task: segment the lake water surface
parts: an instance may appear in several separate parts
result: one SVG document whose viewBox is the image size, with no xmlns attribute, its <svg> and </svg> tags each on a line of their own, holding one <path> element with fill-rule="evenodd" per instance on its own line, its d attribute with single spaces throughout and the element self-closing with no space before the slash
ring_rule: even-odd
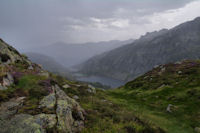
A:
<svg viewBox="0 0 200 133">
<path fill-rule="evenodd" d="M 116 88 L 125 84 L 125 82 L 123 81 L 118 80 L 106 77 L 100 76 L 91 76 L 87 77 L 81 76 L 82 77 L 77 77 L 77 80 L 85 82 L 98 82 L 104 85 L 107 85 L 113 87 L 111 88 Z"/>
</svg>

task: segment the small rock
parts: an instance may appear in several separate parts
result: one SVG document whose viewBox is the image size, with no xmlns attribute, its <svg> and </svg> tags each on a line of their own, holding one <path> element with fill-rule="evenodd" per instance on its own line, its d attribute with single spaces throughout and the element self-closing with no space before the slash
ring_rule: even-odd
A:
<svg viewBox="0 0 200 133">
<path fill-rule="evenodd" d="M 178 74 L 182 74 L 182 71 L 178 71 Z"/>
<path fill-rule="evenodd" d="M 161 70 L 161 72 L 165 72 L 166 68 L 164 66 Z"/>
<path fill-rule="evenodd" d="M 159 66 L 160 65 L 156 65 L 152 68 L 158 68 Z"/>
<path fill-rule="evenodd" d="M 89 88 L 86 90 L 90 93 L 92 93 L 96 94 L 96 90 L 95 87 L 91 86 L 93 85 L 88 85 Z"/>
<path fill-rule="evenodd" d="M 79 98 L 76 94 L 75 96 L 74 94 L 73 99 L 78 100 Z"/>
<path fill-rule="evenodd" d="M 66 89 L 71 87 L 67 84 L 63 85 L 62 87 Z"/>
<path fill-rule="evenodd" d="M 81 87 L 81 85 L 76 84 L 75 86 L 77 87 Z"/>
<path fill-rule="evenodd" d="M 157 89 L 160 89 L 166 86 L 164 83 L 163 85 L 162 85 Z"/>
<path fill-rule="evenodd" d="M 113 103 L 109 102 L 109 105 L 113 105 Z"/>
<path fill-rule="evenodd" d="M 103 99 L 104 100 L 100 100 L 103 102 L 107 102 L 107 100 Z"/>
<path fill-rule="evenodd" d="M 181 64 L 183 62 L 178 61 L 174 64 Z"/>
<path fill-rule="evenodd" d="M 33 66 L 31 64 L 28 68 L 29 70 L 33 70 Z"/>
<path fill-rule="evenodd" d="M 4 77 L 3 78 L 3 85 L 4 87 L 12 85 L 14 83 L 14 79 L 12 75 L 10 73 L 6 73 L 8 74 Z"/>
<path fill-rule="evenodd" d="M 196 133 L 200 133 L 200 127 L 195 127 L 195 129 L 194 129 Z"/>
<path fill-rule="evenodd" d="M 36 64 L 41 68 L 42 68 L 42 65 L 40 64 Z"/>
<path fill-rule="evenodd" d="M 171 104 L 169 104 L 166 110 L 167 112 L 171 113 L 172 111 L 171 112 L 171 107 L 173 107 L 173 105 Z"/>
<path fill-rule="evenodd" d="M 49 73 L 47 72 L 41 71 L 43 72 L 39 73 L 40 76 L 49 77 Z"/>
<path fill-rule="evenodd" d="M 159 96 L 155 96 L 155 98 L 159 98 Z"/>
<path fill-rule="evenodd" d="M 0 84 L 0 90 L 4 90 L 9 89 L 7 87 L 3 86 Z"/>
</svg>

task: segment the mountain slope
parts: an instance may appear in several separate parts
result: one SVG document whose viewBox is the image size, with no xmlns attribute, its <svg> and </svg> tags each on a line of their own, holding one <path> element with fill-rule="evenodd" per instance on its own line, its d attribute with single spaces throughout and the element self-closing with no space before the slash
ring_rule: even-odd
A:
<svg viewBox="0 0 200 133">
<path fill-rule="evenodd" d="M 94 86 L 73 81 L 69 81 L 62 77 L 55 75 L 44 70 L 38 65 L 28 60 L 25 56 L 20 54 L 13 48 L 0 39 L 0 133 L 27 133 L 31 132 L 38 133 L 96 133 L 104 132 L 107 133 L 113 132 L 128 133 L 136 132 L 137 133 L 145 132 L 160 133 L 165 133 L 162 129 L 150 123 L 146 120 L 142 120 L 129 110 L 119 104 L 115 104 L 107 98 L 110 97 L 107 92 L 93 87 Z"/>
<path fill-rule="evenodd" d="M 70 73 L 70 71 L 55 60 L 52 58 L 48 56 L 42 54 L 36 53 L 26 53 L 26 54 L 31 61 L 36 63 L 42 65 L 42 67 L 46 70 L 50 71 L 50 72 L 58 74 L 68 78 L 69 79 L 73 79 L 73 77 Z"/>
<path fill-rule="evenodd" d="M 80 72 L 90 75 L 100 75 L 119 79 L 128 81 L 146 72 L 151 69 L 155 66 L 161 64 L 166 64 L 166 63 L 179 61 L 185 59 L 196 59 L 200 58 L 200 18 L 196 18 L 195 20 L 188 22 L 182 24 L 170 30 L 162 30 L 157 32 L 149 33 L 137 40 L 133 43 L 128 45 L 123 46 L 92 58 L 87 61 L 80 66 L 81 67 Z"/>
<path fill-rule="evenodd" d="M 130 39 L 130 40 L 123 41 L 119 41 L 115 40 L 106 42 L 100 42 L 92 43 L 94 42 L 89 43 L 79 44 L 68 44 L 60 42 L 47 46 L 41 48 L 37 48 L 29 50 L 31 52 L 35 52 L 47 55 L 47 56 L 52 57 L 58 62 L 64 66 L 66 67 L 70 67 L 81 63 L 94 56 L 102 53 L 113 49 L 124 45 L 130 43 L 131 43 L 135 40 Z"/>
<path fill-rule="evenodd" d="M 132 110 L 135 114 L 139 115 L 141 119 L 148 119 L 149 122 L 154 124 L 160 127 L 169 133 L 199 133 L 200 127 L 200 91 L 200 61 L 198 60 L 196 61 L 185 61 L 174 64 L 161 65 L 154 69 L 139 77 L 134 80 L 129 82 L 124 86 L 120 88 L 115 90 L 111 90 L 109 95 L 112 96 L 111 101 L 115 101 L 115 103 L 121 104 L 127 107 L 127 109 Z"/>
</svg>

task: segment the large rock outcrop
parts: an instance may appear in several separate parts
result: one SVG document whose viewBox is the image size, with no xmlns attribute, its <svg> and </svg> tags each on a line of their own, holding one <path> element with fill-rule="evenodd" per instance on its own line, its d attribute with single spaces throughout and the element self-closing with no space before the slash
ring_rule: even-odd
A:
<svg viewBox="0 0 200 133">
<path fill-rule="evenodd" d="M 7 44 L 1 39 L 0 40 L 0 61 L 1 65 L 4 64 L 14 63 L 20 61 L 25 61 L 30 64 L 32 63 L 25 58 L 27 57 L 22 56 L 18 51 L 11 46 Z"/>
<path fill-rule="evenodd" d="M 53 78 L 50 73 L 44 70 L 38 65 L 31 62 L 25 56 L 20 54 L 14 48 L 10 46 L 0 39 L 0 133 L 47 133 L 51 132 L 56 133 L 75 133 L 80 132 L 84 125 L 84 111 L 76 101 L 67 95 Z"/>
<path fill-rule="evenodd" d="M 45 133 L 49 131 L 65 133 L 73 133 L 80 132 L 81 130 L 84 126 L 84 117 L 83 115 L 84 111 L 77 102 L 73 99 L 67 96 L 64 91 L 62 91 L 58 85 L 54 85 L 56 86 L 52 86 L 52 88 L 53 92 L 47 96 L 42 99 L 38 108 L 45 111 L 40 114 L 34 115 L 27 114 L 23 113 L 18 113 L 18 109 L 20 109 L 23 105 L 23 104 L 25 97 L 14 98 L 7 102 L 1 104 L 0 111 L 0 129 L 1 129 L 0 133 L 26 133 L 30 132 L 35 133 Z M 51 112 L 51 114 L 48 114 L 44 112 Z"/>
</svg>

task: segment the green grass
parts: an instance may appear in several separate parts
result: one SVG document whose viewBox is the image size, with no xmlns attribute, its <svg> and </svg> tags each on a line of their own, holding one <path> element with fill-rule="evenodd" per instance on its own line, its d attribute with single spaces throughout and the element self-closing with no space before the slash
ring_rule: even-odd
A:
<svg viewBox="0 0 200 133">
<path fill-rule="evenodd" d="M 165 66 L 166 70 L 164 73 L 160 74 L 160 69 L 158 68 L 155 69 L 142 76 L 131 82 L 127 83 L 124 87 L 114 90 L 108 91 L 108 96 L 107 98 L 117 104 L 121 104 L 129 110 L 135 113 L 142 120 L 147 121 L 154 124 L 169 133 L 194 133 L 194 128 L 200 126 L 200 91 L 200 62 L 191 62 L 187 61 L 180 65 L 176 65 L 170 64 Z M 175 105 L 172 108 L 172 113 L 167 112 L 166 109 L 169 104 Z M 179 70 L 183 73 L 177 74 Z"/>
<path fill-rule="evenodd" d="M 167 69 L 161 73 L 161 67 L 156 68 L 142 76 L 141 76 L 122 87 L 117 89 L 105 91 L 98 89 L 96 94 L 89 93 L 87 84 L 81 83 L 74 81 L 69 81 L 58 75 L 50 74 L 50 78 L 41 76 L 33 71 L 26 70 L 27 64 L 20 62 L 12 67 L 8 67 L 6 68 L 0 67 L 0 77 L 4 76 L 6 71 L 10 70 L 22 73 L 22 76 L 15 80 L 17 81 L 6 90 L 0 91 L 0 103 L 7 101 L 11 98 L 25 96 L 26 98 L 22 108 L 18 109 L 18 113 L 28 113 L 34 115 L 46 110 L 39 110 L 38 107 L 39 102 L 42 98 L 50 93 L 48 87 L 55 83 L 61 86 L 68 84 L 70 87 L 66 89 L 62 88 L 68 96 L 72 97 L 76 94 L 79 98 L 78 101 L 86 113 L 85 116 L 85 127 L 82 133 L 163 133 L 164 131 L 168 133 L 193 133 L 195 128 L 200 126 L 200 61 L 186 61 L 181 64 L 170 64 L 163 66 Z M 169 104 L 175 105 L 171 108 L 172 113 L 167 112 L 166 109 Z M 48 113 L 53 113 L 51 112 L 45 111 Z"/>
</svg>

